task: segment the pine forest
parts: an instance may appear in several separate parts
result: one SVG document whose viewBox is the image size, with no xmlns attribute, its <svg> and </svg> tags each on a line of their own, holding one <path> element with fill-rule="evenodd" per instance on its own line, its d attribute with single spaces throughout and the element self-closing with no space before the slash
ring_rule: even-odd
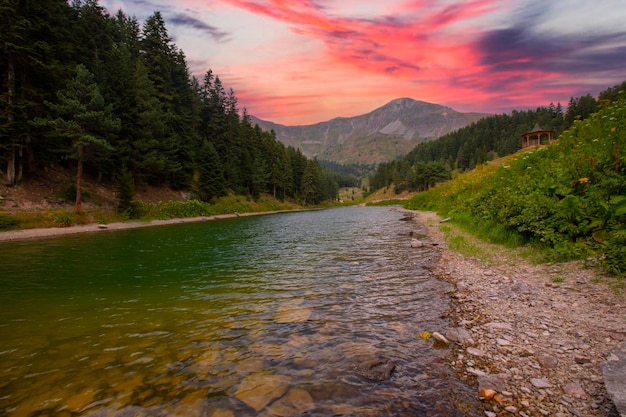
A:
<svg viewBox="0 0 626 417">
<path fill-rule="evenodd" d="M 76 209 L 80 209 L 81 178 L 86 175 L 121 186 L 137 184 L 165 185 L 178 190 L 190 190 L 195 198 L 208 202 L 227 193 L 257 197 L 264 192 L 280 199 L 290 199 L 301 204 L 315 204 L 336 198 L 338 189 L 337 181 L 314 159 L 308 159 L 298 150 L 278 142 L 273 132 L 266 132 L 252 125 L 245 109 L 240 110 L 233 90 L 224 86 L 218 75 L 208 69 L 202 80 L 191 75 L 184 54 L 171 40 L 161 12 L 154 12 L 143 24 L 121 12 L 112 17 L 94 0 L 39 0 L 35 1 L 4 0 L 0 10 L 1 38 L 0 70 L 2 77 L 0 104 L 0 167 L 6 174 L 5 183 L 16 184 L 49 164 L 62 164 L 76 171 Z"/>
</svg>

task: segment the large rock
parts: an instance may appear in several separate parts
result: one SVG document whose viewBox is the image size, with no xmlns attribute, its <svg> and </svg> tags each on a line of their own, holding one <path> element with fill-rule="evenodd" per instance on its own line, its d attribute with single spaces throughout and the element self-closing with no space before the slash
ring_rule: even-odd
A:
<svg viewBox="0 0 626 417">
<path fill-rule="evenodd" d="M 445 333 L 446 338 L 451 341 L 459 344 L 465 347 L 473 345 L 475 343 L 470 333 L 465 329 L 460 327 L 458 328 L 453 328 L 449 330 Z"/>
<path fill-rule="evenodd" d="M 609 395 L 614 403 L 618 412 L 621 417 L 626 417 L 626 342 L 622 342 L 613 349 L 606 360 L 601 367 L 605 385 Z"/>
<path fill-rule="evenodd" d="M 238 387 L 235 397 L 247 404 L 258 412 L 275 399 L 283 396 L 288 390 L 291 379 L 289 376 L 273 374 L 266 372 L 262 373 L 252 374 L 246 377 Z"/>
<path fill-rule="evenodd" d="M 268 416 L 280 417 L 284 417 L 305 415 L 310 410 L 314 408 L 314 402 L 310 394 L 305 390 L 296 388 L 292 388 L 289 392 L 280 399 L 276 401 L 268 408 L 267 413 Z"/>
<path fill-rule="evenodd" d="M 375 358 L 366 360 L 356 366 L 356 373 L 363 378 L 367 379 L 367 380 L 379 382 L 390 378 L 395 368 L 395 364 L 384 358 Z"/>
</svg>

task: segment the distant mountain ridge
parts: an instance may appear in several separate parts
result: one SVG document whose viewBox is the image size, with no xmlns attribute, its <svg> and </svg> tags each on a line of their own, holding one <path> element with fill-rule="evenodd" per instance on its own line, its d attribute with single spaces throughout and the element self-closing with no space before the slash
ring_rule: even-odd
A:
<svg viewBox="0 0 626 417">
<path fill-rule="evenodd" d="M 369 164 L 389 161 L 407 153 L 419 143 L 439 137 L 470 124 L 488 115 L 484 113 L 466 113 L 458 112 L 447 106 L 405 98 L 398 98 L 367 114 L 346 118 L 341 117 L 311 125 L 295 126 L 285 126 L 251 116 L 251 121 L 265 131 L 274 130 L 278 140 L 286 145 L 301 149 L 303 155 L 343 163 L 365 163 Z"/>
</svg>

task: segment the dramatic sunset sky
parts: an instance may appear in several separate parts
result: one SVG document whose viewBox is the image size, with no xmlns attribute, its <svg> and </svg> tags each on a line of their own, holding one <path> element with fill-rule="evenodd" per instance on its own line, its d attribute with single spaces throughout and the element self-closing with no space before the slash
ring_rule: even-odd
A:
<svg viewBox="0 0 626 417">
<path fill-rule="evenodd" d="M 156 10 L 161 11 L 173 42 L 185 52 L 190 69 L 200 79 L 209 67 L 221 78 L 225 87 L 234 89 L 241 108 L 262 119 L 289 125 L 306 124 L 367 113 L 395 98 L 406 97 L 447 105 L 457 110 L 499 113 L 560 102 L 565 108 L 570 98 L 590 93 L 595 96 L 603 89 L 626 80 L 626 0 L 202 0 L 101 0 L 100 4 L 113 13 L 120 9 L 142 22 Z"/>
</svg>

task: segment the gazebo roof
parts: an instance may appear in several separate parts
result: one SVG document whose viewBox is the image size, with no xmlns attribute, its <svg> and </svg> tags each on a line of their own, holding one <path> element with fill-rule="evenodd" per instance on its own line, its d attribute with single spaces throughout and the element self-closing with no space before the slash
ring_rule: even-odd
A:
<svg viewBox="0 0 626 417">
<path fill-rule="evenodd" d="M 541 128 L 537 122 L 534 127 L 531 131 L 526 133 L 521 136 L 524 136 L 530 134 L 544 132 L 553 132 L 552 130 L 548 130 Z"/>
</svg>

